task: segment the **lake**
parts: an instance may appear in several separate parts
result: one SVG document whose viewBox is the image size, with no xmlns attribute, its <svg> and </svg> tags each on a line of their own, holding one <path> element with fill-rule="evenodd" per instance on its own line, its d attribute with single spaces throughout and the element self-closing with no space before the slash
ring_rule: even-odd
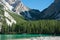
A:
<svg viewBox="0 0 60 40">
<path fill-rule="evenodd" d="M 53 35 L 45 34 L 0 34 L 0 40 L 3 40 L 14 39 L 26 38 L 38 37 L 43 36 L 51 36 Z"/>
</svg>

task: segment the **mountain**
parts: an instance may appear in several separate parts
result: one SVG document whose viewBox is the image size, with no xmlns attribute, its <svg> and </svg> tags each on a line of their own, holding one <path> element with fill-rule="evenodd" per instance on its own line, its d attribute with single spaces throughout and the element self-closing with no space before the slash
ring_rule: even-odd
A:
<svg viewBox="0 0 60 40">
<path fill-rule="evenodd" d="M 43 11 L 41 12 L 45 15 L 42 16 L 43 19 L 55 19 L 60 20 L 60 0 L 55 0 L 50 6 Z"/>
<path fill-rule="evenodd" d="M 60 16 L 59 15 L 60 15 L 60 13 L 59 13 L 60 9 L 59 8 L 60 8 L 60 5 L 59 5 L 60 2 L 59 0 L 56 0 L 47 8 L 41 12 L 39 10 L 36 9 L 32 9 L 27 7 L 21 2 L 21 0 L 5 0 L 3 1 L 1 0 L 5 4 L 6 9 L 9 9 L 10 11 L 12 11 L 18 14 L 18 15 L 23 16 L 26 20 L 40 20 L 40 19 L 58 19 L 59 20 L 60 19 Z M 6 6 L 8 6 L 6 7 Z M 8 8 L 7 8 L 8 7 Z"/>
<path fill-rule="evenodd" d="M 30 15 L 31 17 L 30 19 L 27 15 L 25 17 L 28 20 L 29 19 L 29 20 L 42 20 L 42 19 L 50 19 L 50 20 L 52 19 L 52 20 L 60 20 L 60 0 L 56 0 L 50 6 L 42 11 L 41 13 L 39 10 L 36 10 L 36 9 L 31 9 L 20 14 L 24 14 L 26 12 L 26 13 L 29 12 Z M 27 17 L 26 17 L 27 16 Z"/>
<path fill-rule="evenodd" d="M 2 3 L 10 9 L 8 10 L 15 11 L 17 13 L 19 13 L 23 11 L 28 11 L 30 9 L 23 5 L 23 3 L 19 0 L 1 0 Z"/>
<path fill-rule="evenodd" d="M 15 33 L 39 33 L 36 31 L 36 32 L 34 30 L 35 30 L 34 28 L 36 27 L 37 30 L 37 27 L 39 24 L 41 22 L 42 23 L 43 21 L 40 21 L 40 22 L 39 21 L 28 21 L 28 20 L 25 20 L 25 18 L 23 16 L 18 15 L 18 14 L 9 10 L 7 10 L 5 9 L 3 4 L 0 4 L 0 33 L 5 33 L 5 34 L 14 33 L 15 34 Z M 30 31 L 32 27 L 32 31 Z M 33 11 L 31 10 L 31 11 Z M 36 24 L 36 23 L 38 23 Z M 36 11 L 36 10 L 35 10 Z M 37 24 L 38 24 L 38 25 Z M 34 31 L 34 32 L 33 31 Z"/>
<path fill-rule="evenodd" d="M 28 11 L 30 9 L 26 7 L 21 1 L 22 0 L 6 0 L 6 2 L 10 3 L 8 4 L 14 7 L 13 10 L 14 11 L 17 13 L 19 13 L 23 11 Z"/>
<path fill-rule="evenodd" d="M 53 34 L 53 33 L 60 33 L 60 21 L 58 21 L 58 20 L 60 20 L 60 4 L 59 3 L 60 3 L 60 0 L 55 0 L 54 3 L 53 3 L 47 8 L 41 12 L 39 10 L 36 9 L 31 9 L 27 7 L 25 5 L 23 5 L 23 3 L 20 0 L 0 0 L 0 31 L 1 33 L 52 33 Z M 47 20 L 47 19 L 50 19 L 50 20 Z M 52 21 L 51 19 L 53 19 Z M 57 19 L 59 19 L 57 20 Z M 44 20 L 43 19 L 44 19 Z M 45 19 L 46 19 L 46 20 Z M 55 20 L 54 19 L 55 19 Z M 57 21 L 56 21 L 57 20 Z"/>
<path fill-rule="evenodd" d="M 11 27 L 14 26 L 15 28 L 16 24 L 19 25 L 24 22 L 25 22 L 24 18 L 21 16 L 20 16 L 17 14 L 9 10 L 6 10 L 4 7 L 4 5 L 0 4 L 0 32 L 2 32 L 6 33 L 4 32 L 6 28 L 10 29 L 7 27 Z M 7 31 L 7 30 L 6 29 L 6 31 Z"/>
<path fill-rule="evenodd" d="M 41 12 L 39 10 L 35 9 L 29 9 L 27 12 L 26 10 L 21 12 L 19 13 L 24 16 L 26 20 L 36 20 L 47 19 L 51 19 L 60 20 L 60 3 L 59 5 L 60 1 L 60 0 L 55 0 L 50 6 Z"/>
<path fill-rule="evenodd" d="M 18 15 L 25 17 L 26 20 L 36 20 L 38 17 L 37 17 L 40 14 L 40 11 L 35 9 L 31 9 L 25 6 L 21 1 L 21 0 L 1 0 L 1 2 L 3 2 L 7 11 L 9 9 L 10 11 L 12 11 L 18 14 Z M 34 17 L 34 15 L 38 15 Z M 30 11 L 30 12 L 27 11 Z M 34 14 L 34 15 L 31 14 Z M 9 7 L 7 8 L 7 7 Z M 22 12 L 24 12 L 22 13 Z M 35 12 L 37 12 L 35 13 Z M 7 7 L 6 6 L 7 6 Z M 30 12 L 31 12 L 31 13 Z M 35 18 L 36 17 L 36 18 Z"/>
</svg>

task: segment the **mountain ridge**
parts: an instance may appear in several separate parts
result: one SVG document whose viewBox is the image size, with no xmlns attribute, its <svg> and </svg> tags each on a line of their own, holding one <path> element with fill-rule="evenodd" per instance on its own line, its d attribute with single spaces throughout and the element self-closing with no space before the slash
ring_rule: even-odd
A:
<svg viewBox="0 0 60 40">
<path fill-rule="evenodd" d="M 55 0 L 54 3 L 51 4 L 48 8 L 43 11 L 43 15 L 44 14 L 46 15 L 41 16 L 46 19 L 60 19 L 60 18 L 58 15 L 60 14 L 59 11 L 60 11 L 59 7 L 60 9 L 59 2 L 60 4 L 60 0 Z M 58 18 L 58 17 L 59 17 L 59 18 Z"/>
</svg>

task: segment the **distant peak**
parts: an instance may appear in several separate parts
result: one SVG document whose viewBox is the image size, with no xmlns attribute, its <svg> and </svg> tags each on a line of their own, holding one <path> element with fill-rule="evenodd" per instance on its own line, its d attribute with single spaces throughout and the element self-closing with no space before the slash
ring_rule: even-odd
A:
<svg viewBox="0 0 60 40">
<path fill-rule="evenodd" d="M 4 0 L 10 4 L 14 4 L 16 2 L 22 2 L 19 0 Z"/>
</svg>

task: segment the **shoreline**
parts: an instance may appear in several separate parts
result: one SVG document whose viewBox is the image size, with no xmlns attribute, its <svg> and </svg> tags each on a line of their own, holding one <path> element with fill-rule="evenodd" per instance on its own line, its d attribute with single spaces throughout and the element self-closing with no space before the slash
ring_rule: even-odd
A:
<svg viewBox="0 0 60 40">
<path fill-rule="evenodd" d="M 51 36 L 46 36 L 48 37 L 37 37 L 29 38 L 25 38 L 21 39 L 23 38 L 19 39 L 8 39 L 11 40 L 60 40 L 60 37 L 58 36 L 53 36 L 55 37 Z"/>
</svg>

